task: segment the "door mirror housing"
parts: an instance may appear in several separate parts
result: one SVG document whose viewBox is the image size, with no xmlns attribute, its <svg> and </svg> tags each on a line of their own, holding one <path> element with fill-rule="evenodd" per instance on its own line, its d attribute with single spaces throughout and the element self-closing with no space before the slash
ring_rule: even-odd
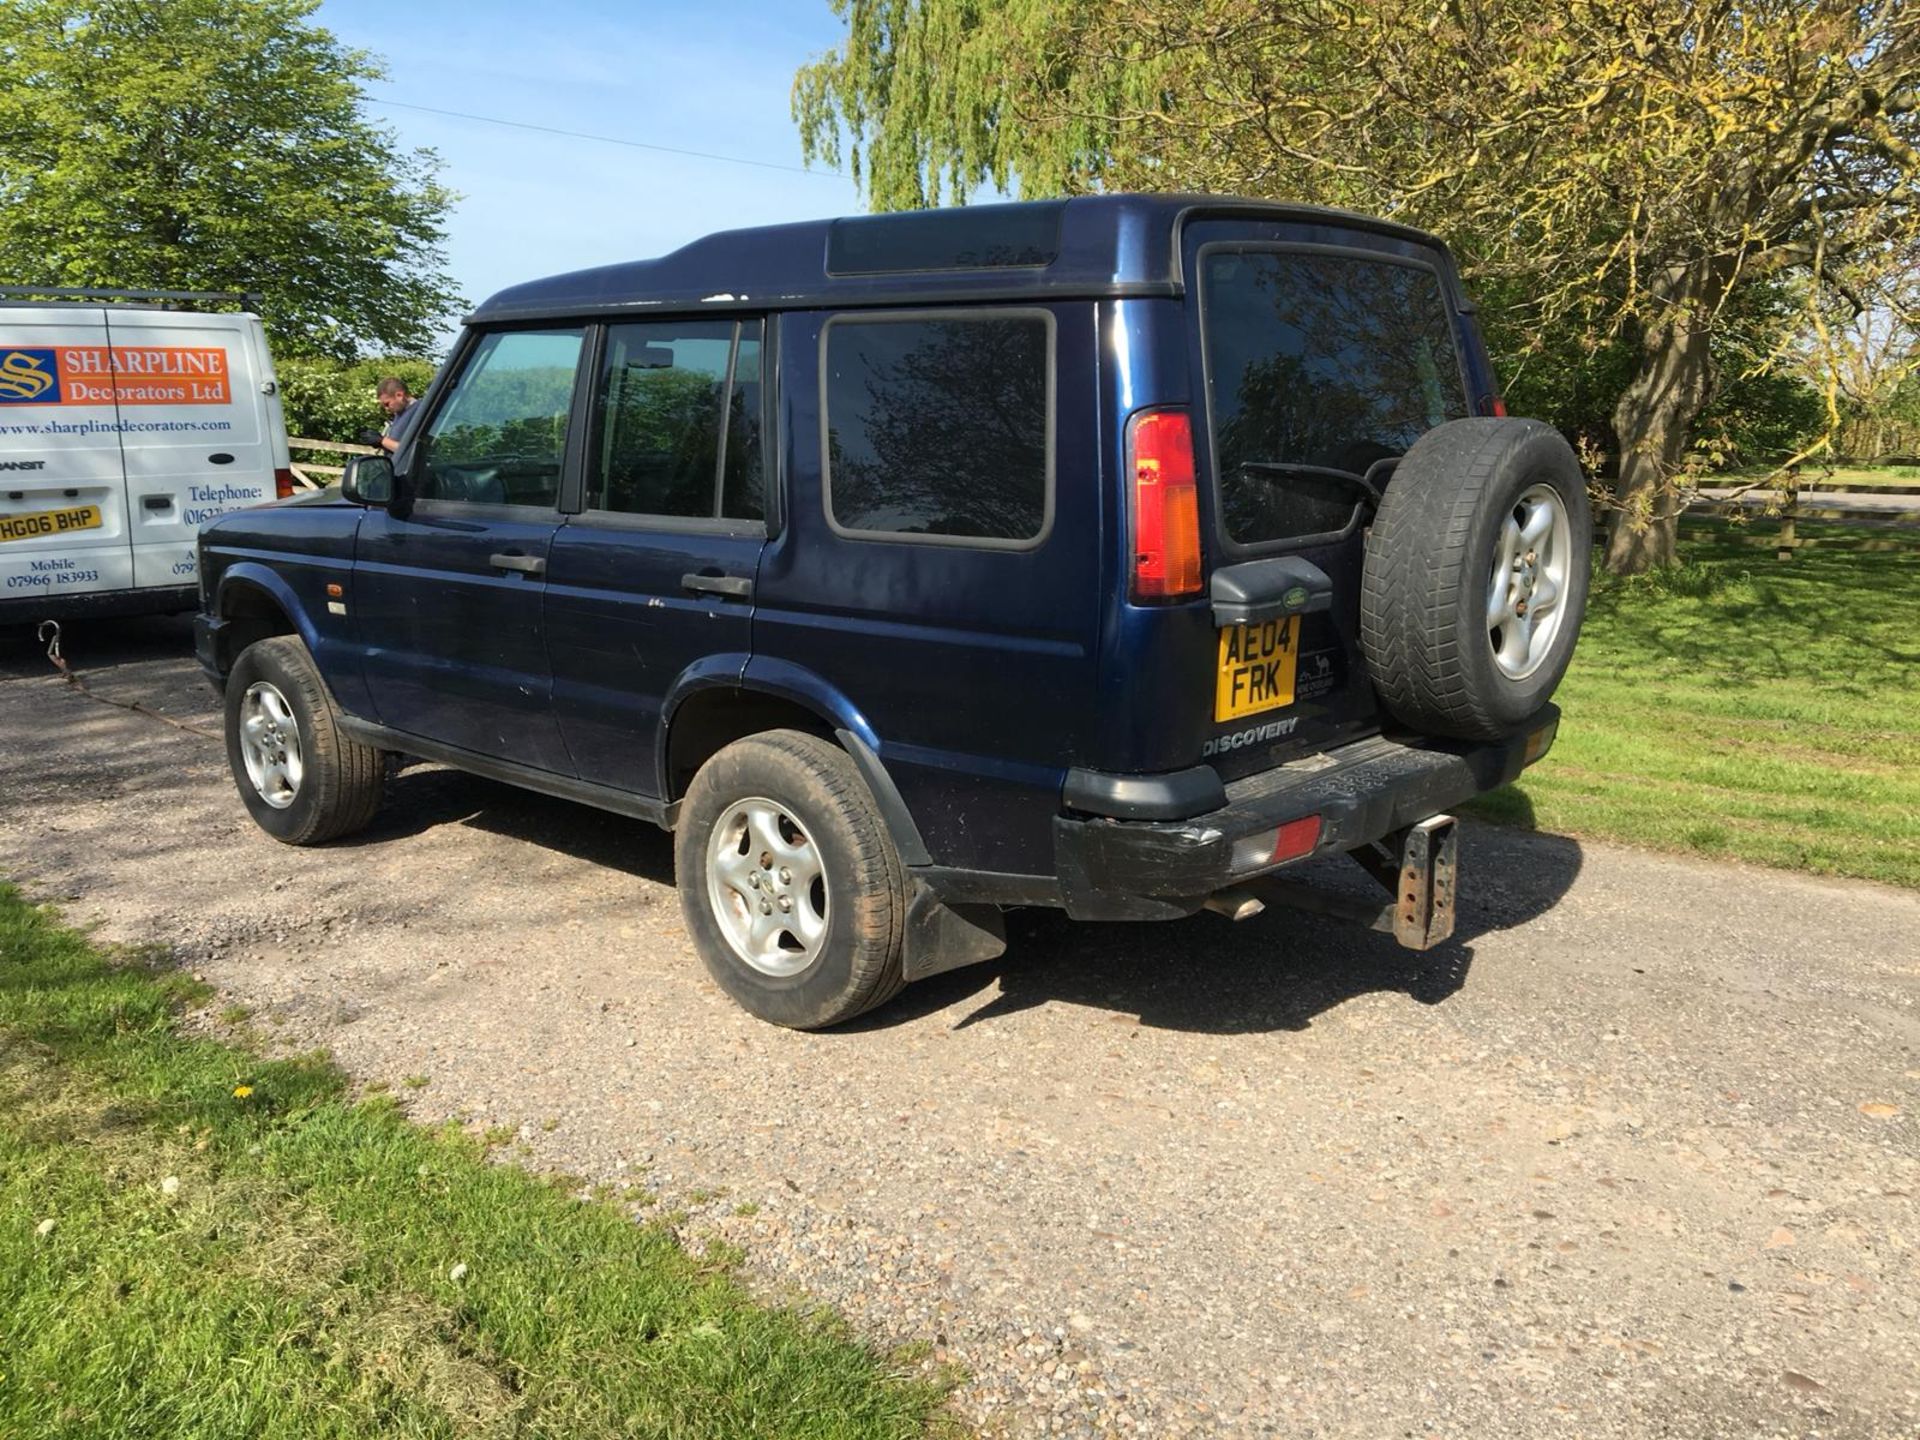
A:
<svg viewBox="0 0 1920 1440">
<path fill-rule="evenodd" d="M 352 456 L 346 463 L 341 482 L 342 496 L 349 501 L 370 507 L 384 507 L 390 504 L 394 493 L 394 472 L 391 457 L 385 454 Z"/>
</svg>

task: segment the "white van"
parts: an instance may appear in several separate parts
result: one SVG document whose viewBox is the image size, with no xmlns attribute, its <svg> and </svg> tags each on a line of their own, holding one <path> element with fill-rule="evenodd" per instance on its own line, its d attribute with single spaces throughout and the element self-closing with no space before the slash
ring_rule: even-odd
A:
<svg viewBox="0 0 1920 1440">
<path fill-rule="evenodd" d="M 51 618 L 167 612 L 194 609 L 198 592 L 196 536 L 200 524 L 230 510 L 292 493 L 293 481 L 278 387 L 260 319 L 255 313 L 190 308 L 247 298 L 186 292 L 0 290 L 0 625 Z"/>
</svg>

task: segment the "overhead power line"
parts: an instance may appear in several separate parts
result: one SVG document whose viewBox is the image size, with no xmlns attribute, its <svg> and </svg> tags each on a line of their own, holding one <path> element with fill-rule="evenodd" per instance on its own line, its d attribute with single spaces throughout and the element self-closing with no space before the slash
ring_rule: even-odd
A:
<svg viewBox="0 0 1920 1440">
<path fill-rule="evenodd" d="M 668 146 L 618 137 L 581 132 L 532 123 L 427 106 L 370 95 L 364 97 L 368 103 L 571 138 L 580 139 L 679 156 L 827 178 L 844 179 L 842 172 L 816 169 Z"/>
</svg>

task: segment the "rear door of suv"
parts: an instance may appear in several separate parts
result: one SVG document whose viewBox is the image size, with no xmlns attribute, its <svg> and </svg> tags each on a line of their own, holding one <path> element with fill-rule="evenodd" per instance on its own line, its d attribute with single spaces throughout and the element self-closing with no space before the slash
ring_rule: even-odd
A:
<svg viewBox="0 0 1920 1440">
<path fill-rule="evenodd" d="M 1379 729 L 1380 717 L 1357 642 L 1362 564 L 1370 510 L 1364 492 L 1391 483 L 1392 462 L 1430 428 L 1471 413 L 1486 383 L 1465 340 L 1472 332 L 1444 250 L 1409 234 L 1339 224 L 1330 220 L 1200 219 L 1184 226 L 1182 256 L 1187 285 L 1182 324 L 1204 569 L 1199 598 L 1143 620 L 1166 654 L 1158 662 L 1182 678 L 1162 691 L 1162 762 L 1206 763 L 1228 781 L 1298 754 L 1322 750 Z M 1235 588 L 1292 597 L 1286 611 L 1245 623 L 1220 623 L 1212 602 L 1224 571 Z"/>
<path fill-rule="evenodd" d="M 557 722 L 582 779 L 643 795 L 658 794 L 657 750 L 663 704 L 684 674 L 736 683 L 747 659 L 756 574 L 766 535 L 768 448 L 764 446 L 765 362 L 762 320 L 700 317 L 607 325 L 598 333 L 580 486 L 550 552 L 545 617 Z"/>
</svg>

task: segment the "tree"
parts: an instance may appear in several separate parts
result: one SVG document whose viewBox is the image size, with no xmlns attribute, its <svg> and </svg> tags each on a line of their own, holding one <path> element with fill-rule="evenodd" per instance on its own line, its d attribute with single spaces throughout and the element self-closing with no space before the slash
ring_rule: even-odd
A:
<svg viewBox="0 0 1920 1440">
<path fill-rule="evenodd" d="M 807 153 L 837 160 L 845 144 L 877 208 L 961 199 L 984 182 L 1036 195 L 1102 188 L 1211 190 L 1317 201 L 1392 215 L 1443 234 L 1479 284 L 1512 297 L 1506 332 L 1578 337 L 1586 355 L 1617 341 L 1629 360 L 1610 412 L 1620 462 L 1607 559 L 1622 572 L 1672 561 L 1680 502 L 1676 482 L 1717 379 L 1713 340 L 1743 288 L 1798 277 L 1811 319 L 1837 296 L 1866 291 L 1910 251 L 1920 226 L 1920 6 L 1908 0 L 1204 0 L 832 0 L 850 27 L 844 44 L 799 72 L 793 102 Z"/>
<path fill-rule="evenodd" d="M 453 197 L 435 181 L 437 162 L 429 151 L 407 151 L 360 114 L 360 85 L 382 74 L 377 62 L 309 22 L 317 0 L 11 0 L 0 8 L 0 284 L 255 291 L 278 346 L 348 358 L 366 348 L 424 353 L 460 301 L 444 269 L 442 219 Z"/>
<path fill-rule="evenodd" d="M 378 430 L 386 423 L 377 401 L 377 382 L 390 376 L 401 379 L 414 396 L 423 395 L 436 370 L 432 362 L 415 358 L 391 356 L 343 362 L 327 357 L 305 356 L 276 359 L 276 372 L 288 434 L 299 437 L 349 443 L 362 442 L 369 430 Z"/>
</svg>

